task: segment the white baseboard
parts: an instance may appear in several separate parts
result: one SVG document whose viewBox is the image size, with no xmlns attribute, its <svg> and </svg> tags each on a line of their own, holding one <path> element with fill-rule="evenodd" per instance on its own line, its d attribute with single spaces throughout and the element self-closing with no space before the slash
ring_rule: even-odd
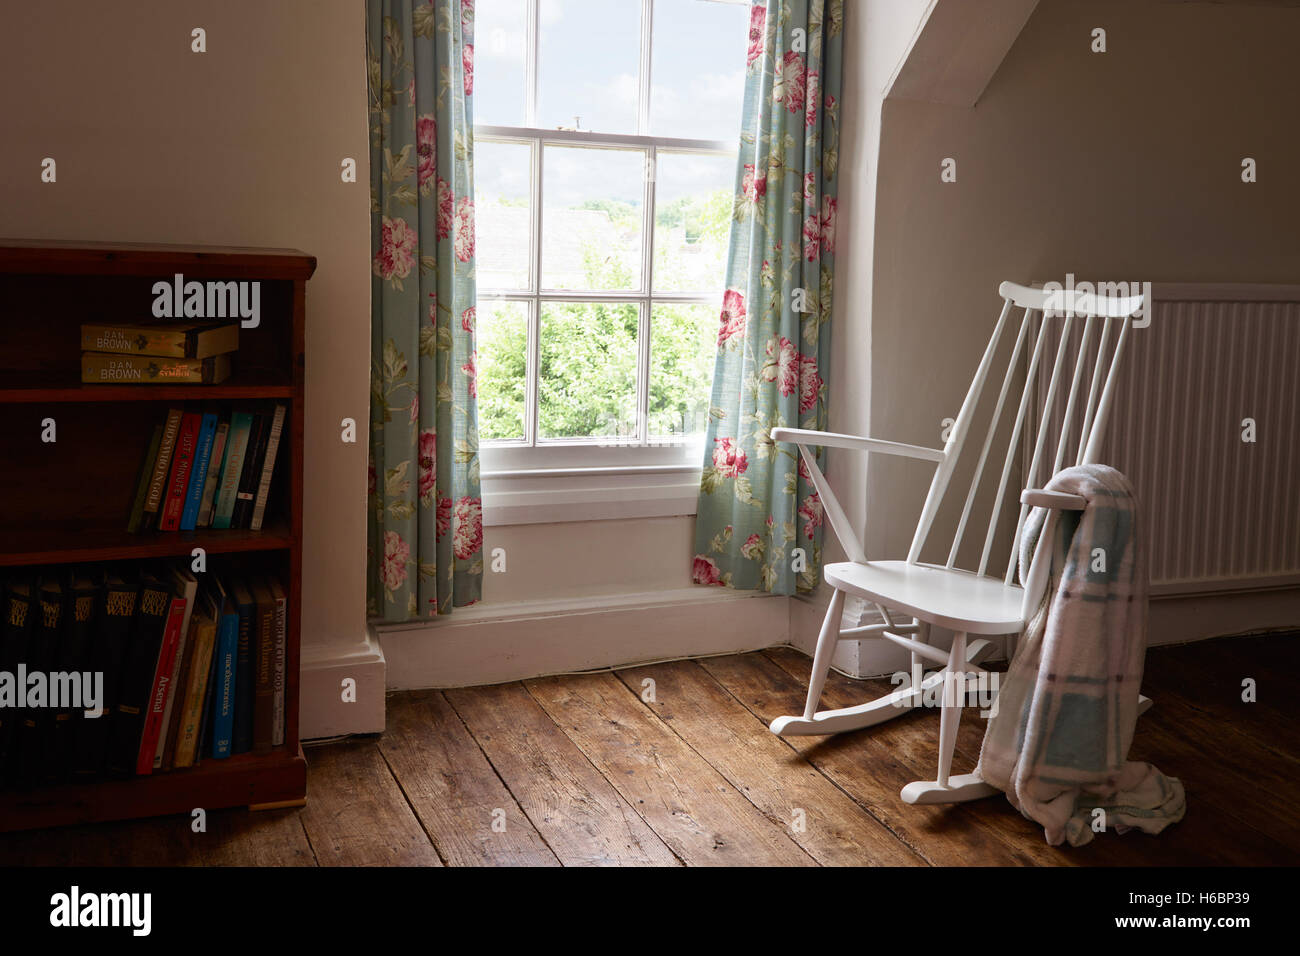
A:
<svg viewBox="0 0 1300 956">
<path fill-rule="evenodd" d="M 1254 634 L 1279 630 L 1300 629 L 1300 588 L 1287 588 L 1274 590 L 1238 591 L 1216 594 L 1200 593 L 1152 598 L 1149 609 L 1148 646 L 1182 643 L 1223 636 Z"/>
<path fill-rule="evenodd" d="M 702 588 L 687 588 L 656 592 L 610 595 L 587 599 L 489 605 L 459 609 L 445 619 L 408 625 L 389 625 L 376 627 L 387 663 L 387 685 L 390 690 L 471 686 L 654 661 L 750 651 L 785 643 L 788 639 L 787 598 L 756 593 Z"/>
<path fill-rule="evenodd" d="M 382 732 L 385 728 L 386 663 L 383 650 L 373 634 L 367 633 L 359 643 L 341 648 L 336 645 L 303 645 L 300 675 L 300 737 L 305 740 L 349 734 Z M 345 700 L 345 682 L 348 678 L 355 682 L 353 700 Z"/>
</svg>

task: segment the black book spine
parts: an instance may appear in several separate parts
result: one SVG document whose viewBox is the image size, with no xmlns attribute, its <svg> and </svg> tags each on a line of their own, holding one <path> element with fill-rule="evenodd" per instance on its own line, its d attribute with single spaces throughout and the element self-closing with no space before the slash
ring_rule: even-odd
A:
<svg viewBox="0 0 1300 956">
<path fill-rule="evenodd" d="M 23 581 L 10 581 L 4 591 L 3 629 L 0 633 L 0 670 L 12 674 L 16 683 L 19 663 L 25 661 L 36 615 L 34 591 L 30 584 Z M 20 715 L 16 706 L 0 706 L 0 781 L 7 783 L 12 781 L 14 760 Z"/>
<path fill-rule="evenodd" d="M 58 656 L 63 605 L 62 587 L 56 580 L 42 580 L 33 607 L 35 614 L 25 663 L 29 677 L 35 674 L 44 675 L 46 700 L 33 700 L 19 715 L 15 781 L 20 788 L 32 788 L 39 782 L 45 767 L 47 749 L 52 739 L 54 716 L 50 696 L 54 690 L 50 681 L 50 675 Z M 30 689 L 35 693 L 35 684 Z"/>
<path fill-rule="evenodd" d="M 90 671 L 103 675 L 101 708 L 102 712 L 98 717 L 83 717 L 75 728 L 73 776 L 77 778 L 90 777 L 102 773 L 106 766 L 114 713 L 119 695 L 122 662 L 128 645 L 137 602 L 137 590 L 134 584 L 108 575 L 98 586 L 92 641 L 88 654 Z"/>
<path fill-rule="evenodd" d="M 94 628 L 98 613 L 99 591 L 90 578 L 73 574 L 68 577 L 63 614 L 63 631 L 57 669 L 70 675 L 80 675 L 82 694 L 81 706 L 66 707 L 56 712 L 54 728 L 48 754 L 46 778 L 57 782 L 65 780 L 71 776 L 76 760 L 76 742 L 85 710 L 95 689 L 95 680 L 91 657 Z"/>
<path fill-rule="evenodd" d="M 267 446 L 271 416 L 265 413 L 256 413 L 250 431 L 250 435 L 240 479 L 235 503 L 232 513 L 231 528 L 247 528 L 251 521 L 251 517 L 260 481 L 260 477 Z"/>
</svg>

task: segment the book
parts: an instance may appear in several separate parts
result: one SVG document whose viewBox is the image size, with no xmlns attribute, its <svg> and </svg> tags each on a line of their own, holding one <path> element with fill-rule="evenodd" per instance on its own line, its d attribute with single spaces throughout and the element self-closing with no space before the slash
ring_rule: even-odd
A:
<svg viewBox="0 0 1300 956">
<path fill-rule="evenodd" d="M 111 744 L 113 719 L 120 693 L 122 663 L 129 645 L 138 597 L 138 587 L 134 578 L 111 571 L 101 573 L 96 582 L 100 597 L 94 628 L 94 636 L 89 655 L 91 671 L 103 674 L 101 713 L 97 718 L 86 710 L 76 726 L 72 775 L 78 778 L 93 776 L 104 769 Z"/>
<path fill-rule="evenodd" d="M 253 656 L 256 638 L 256 603 L 244 580 L 236 578 L 230 581 L 229 592 L 238 614 L 238 637 L 236 661 L 234 725 L 232 739 L 232 753 L 237 754 L 248 752 L 252 748 L 253 732 L 254 677 Z"/>
<path fill-rule="evenodd" d="M 207 474 L 210 464 L 218 418 L 216 414 L 210 412 L 202 415 L 194 460 L 185 497 L 180 523 L 180 530 L 191 531 L 196 529 L 199 512 Z"/>
<path fill-rule="evenodd" d="M 183 410 L 174 408 L 169 410 L 163 428 L 163 432 L 150 481 L 142 516 L 140 530 L 146 531 L 157 527 L 158 519 L 166 493 L 171 460 L 183 417 Z"/>
<path fill-rule="evenodd" d="M 96 623 L 101 601 L 101 590 L 93 576 L 85 570 L 75 569 L 68 572 L 64 594 L 63 629 L 56 669 L 67 674 L 81 675 L 80 680 L 93 673 L 92 654 Z M 75 762 L 75 747 L 84 708 L 94 693 L 93 676 L 89 683 L 81 683 L 82 707 L 62 707 L 54 714 L 55 724 L 49 748 L 46 777 L 62 781 L 70 776 Z"/>
<path fill-rule="evenodd" d="M 5 585 L 3 630 L 0 634 L 0 669 L 16 675 L 19 663 L 25 662 L 34 619 L 37 615 L 35 586 L 27 578 L 11 578 Z M 8 778 L 18 734 L 19 712 L 11 706 L 0 708 L 0 778 Z"/>
<path fill-rule="evenodd" d="M 117 703 L 114 710 L 108 759 L 108 772 L 120 776 L 133 775 L 136 769 L 144 723 L 172 604 L 172 596 L 170 586 L 152 571 L 145 570 L 141 575 L 140 589 L 128 646 L 122 661 Z"/>
<path fill-rule="evenodd" d="M 184 412 L 167 484 L 167 492 L 158 526 L 161 531 L 178 531 L 185 503 L 185 498 L 195 460 L 201 417 L 198 412 Z"/>
<path fill-rule="evenodd" d="M 222 609 L 210 683 L 210 715 L 207 735 L 210 739 L 210 756 L 219 759 L 229 758 L 233 751 L 233 734 L 236 706 L 237 678 L 237 663 L 240 627 L 239 614 L 226 589 L 218 583 Z"/>
<path fill-rule="evenodd" d="M 232 414 L 230 430 L 227 441 L 220 486 L 217 492 L 217 501 L 211 527 L 218 529 L 231 528 L 231 520 L 242 471 L 253 416 L 247 412 L 236 412 Z"/>
<path fill-rule="evenodd" d="M 279 746 L 285 744 L 286 728 L 286 715 L 285 706 L 287 647 L 287 595 L 279 580 L 270 577 L 269 584 L 276 603 L 275 636 L 273 659 L 273 705 L 272 746 Z"/>
<path fill-rule="evenodd" d="M 255 619 L 254 641 L 252 649 L 254 690 L 252 716 L 252 751 L 260 753 L 269 752 L 272 746 L 274 715 L 274 656 L 276 621 L 276 601 L 268 583 L 263 579 L 253 579 L 250 590 L 254 601 Z"/>
<path fill-rule="evenodd" d="M 256 483 L 260 475 L 260 459 L 264 457 L 269 429 L 269 415 L 257 412 L 250 427 L 249 437 L 244 459 L 244 464 L 237 489 L 235 502 L 232 511 L 230 528 L 244 528 L 248 526 L 256 491 Z"/>
<path fill-rule="evenodd" d="M 228 353 L 201 359 L 121 355 L 109 353 L 85 352 L 82 357 L 82 382 L 88 384 L 110 383 L 119 384 L 216 384 L 224 381 L 231 375 L 231 361 Z"/>
<path fill-rule="evenodd" d="M 33 608 L 34 615 L 24 662 L 29 674 L 47 674 L 44 693 L 49 694 L 48 675 L 56 661 L 60 639 L 63 604 L 63 591 L 58 577 L 46 575 L 40 579 Z M 53 715 L 48 706 L 50 700 L 35 698 L 41 692 L 30 684 L 26 691 L 36 699 L 29 699 L 28 705 L 19 711 L 14 772 L 14 784 L 21 788 L 31 788 L 39 782 L 45 765 L 45 756 L 52 728 Z"/>
<path fill-rule="evenodd" d="M 278 404 L 275 409 L 271 425 L 252 514 L 248 527 L 252 530 L 260 530 L 262 526 L 275 464 L 287 410 L 286 405 Z"/>
<path fill-rule="evenodd" d="M 213 589 L 204 588 L 199 595 L 194 615 L 187 653 L 190 657 L 177 726 L 176 739 L 171 763 L 176 769 L 193 766 L 201 731 L 203 706 L 206 698 L 221 610 Z"/>
<path fill-rule="evenodd" d="M 185 598 L 173 582 L 168 612 L 162 640 L 154 667 L 140 733 L 140 742 L 135 758 L 135 774 L 148 775 L 152 773 L 168 696 L 168 690 L 171 680 L 187 605 Z"/>
<path fill-rule="evenodd" d="M 204 323 L 111 324 L 82 324 L 81 329 L 81 348 L 86 351 L 163 357 L 200 359 L 237 350 L 239 323 L 208 322 Z"/>
<path fill-rule="evenodd" d="M 182 678 L 181 671 L 185 661 L 190 632 L 190 622 L 193 614 L 198 587 L 198 580 L 190 571 L 182 566 L 171 566 L 170 571 L 174 592 L 185 600 L 184 613 L 180 625 L 174 659 L 168 678 L 162 719 L 152 763 L 152 769 L 162 769 L 178 689 Z"/>
<path fill-rule="evenodd" d="M 211 527 L 213 513 L 215 509 L 216 493 L 219 486 L 226 442 L 230 428 L 229 413 L 223 412 L 220 416 L 215 434 L 198 517 L 196 527 Z"/>
<path fill-rule="evenodd" d="M 153 466 L 157 459 L 164 429 L 164 425 L 160 424 L 154 427 L 150 443 L 141 464 L 136 483 L 136 493 L 128 521 L 127 529 L 129 533 L 136 533 L 141 530 L 141 525 L 143 520 L 145 503 L 148 497 L 150 485 L 153 474 Z"/>
</svg>

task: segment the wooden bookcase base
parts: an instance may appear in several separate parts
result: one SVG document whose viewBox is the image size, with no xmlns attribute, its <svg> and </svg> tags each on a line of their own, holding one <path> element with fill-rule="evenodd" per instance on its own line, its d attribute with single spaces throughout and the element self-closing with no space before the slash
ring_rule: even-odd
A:
<svg viewBox="0 0 1300 956">
<path fill-rule="evenodd" d="M 304 806 L 306 789 L 306 762 L 300 747 L 291 752 L 286 747 L 268 754 L 245 754 L 222 760 L 205 760 L 199 767 L 170 773 L 83 784 L 67 784 L 30 791 L 0 791 L 0 832 L 155 816 L 189 814 L 197 807 L 206 810 L 242 806 L 270 809 L 276 806 Z"/>
</svg>

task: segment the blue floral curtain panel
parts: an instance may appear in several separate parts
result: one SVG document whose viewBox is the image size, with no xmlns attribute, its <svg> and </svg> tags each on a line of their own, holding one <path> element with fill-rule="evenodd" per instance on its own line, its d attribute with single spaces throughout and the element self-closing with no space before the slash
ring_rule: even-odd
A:
<svg viewBox="0 0 1300 956">
<path fill-rule="evenodd" d="M 472 171 L 473 6 L 471 0 L 367 0 L 367 39 L 372 225 L 372 367 L 370 436 L 368 605 L 371 615 L 393 623 L 444 612 L 480 599 L 482 577 L 482 528 L 476 399 L 474 206 Z"/>
<path fill-rule="evenodd" d="M 788 594 L 816 587 L 822 544 L 823 508 L 794 446 L 774 444 L 769 432 L 780 425 L 824 429 L 827 418 L 827 371 L 830 353 L 831 285 L 836 239 L 836 207 L 843 13 L 843 0 L 766 0 L 751 7 L 746 87 L 734 209 L 698 511 L 693 576 L 695 583 Z"/>
</svg>

